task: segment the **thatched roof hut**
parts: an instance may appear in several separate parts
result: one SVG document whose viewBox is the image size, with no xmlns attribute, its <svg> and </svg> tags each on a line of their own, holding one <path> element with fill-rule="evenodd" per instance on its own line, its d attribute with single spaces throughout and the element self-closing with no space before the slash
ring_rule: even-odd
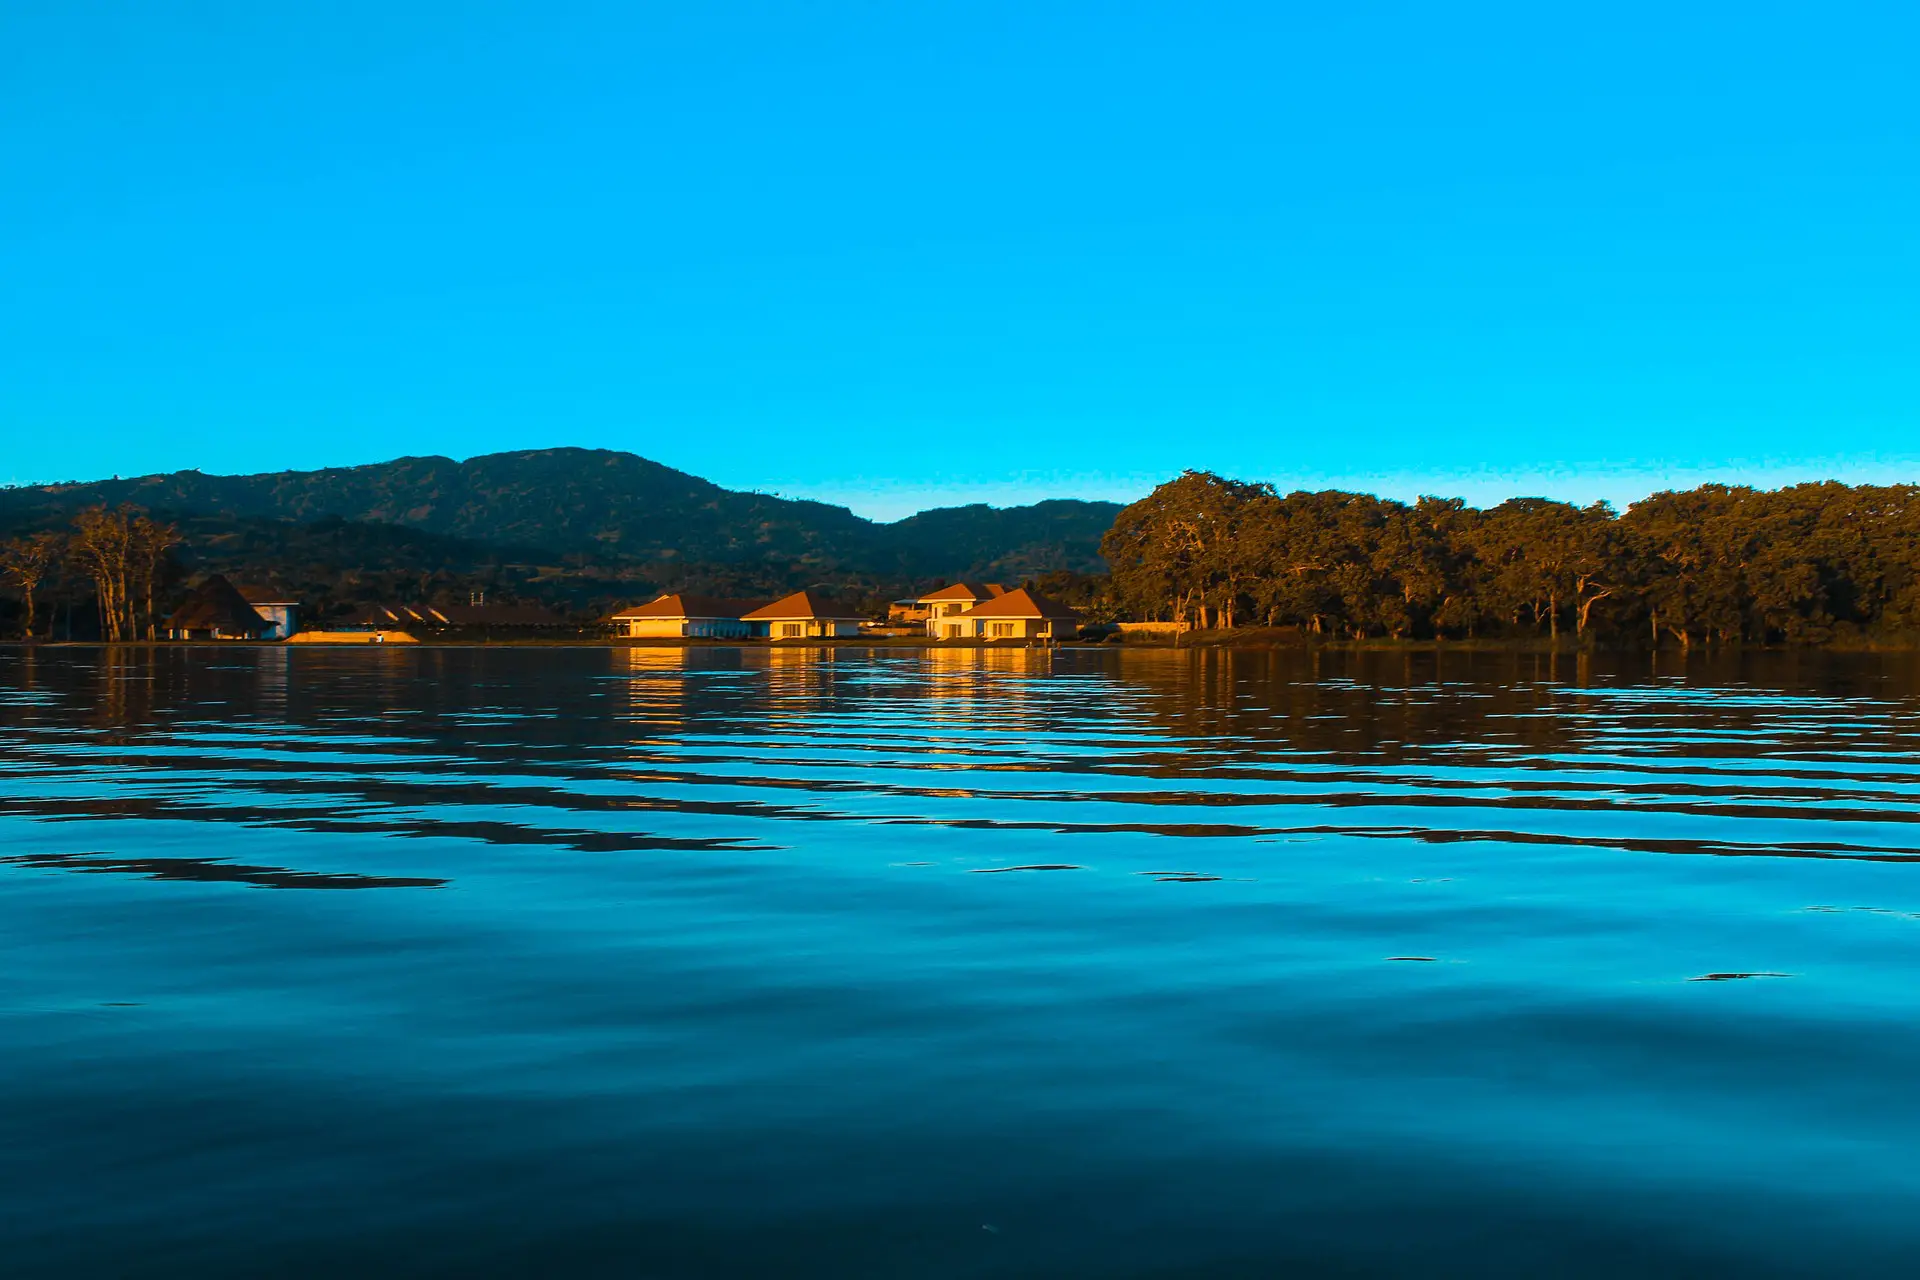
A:
<svg viewBox="0 0 1920 1280">
<path fill-rule="evenodd" d="M 223 576 L 215 574 L 204 581 L 167 622 L 167 633 L 173 639 L 256 639 L 271 629 L 271 624 L 260 616 L 234 586 Z"/>
</svg>

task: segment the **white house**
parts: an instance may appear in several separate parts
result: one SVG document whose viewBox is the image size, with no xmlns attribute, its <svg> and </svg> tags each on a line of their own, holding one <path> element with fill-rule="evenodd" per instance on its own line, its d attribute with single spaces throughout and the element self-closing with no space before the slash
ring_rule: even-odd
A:
<svg viewBox="0 0 1920 1280">
<path fill-rule="evenodd" d="M 814 638 L 855 637 L 859 635 L 863 615 L 850 607 L 815 592 L 800 591 L 742 615 L 742 620 L 753 628 L 753 634 L 776 640 Z"/>
<path fill-rule="evenodd" d="M 1076 612 L 1063 604 L 1025 589 L 1018 589 L 983 601 L 954 618 L 943 619 L 943 623 L 952 630 L 941 638 L 1001 640 L 1069 638 L 1078 632 L 1080 620 Z"/>
<path fill-rule="evenodd" d="M 1005 595 L 1007 590 L 1002 584 L 959 582 L 918 598 L 917 603 L 926 609 L 925 622 L 928 636 L 938 639 L 960 638 L 973 634 L 958 622 L 959 617 L 979 603 Z"/>
<path fill-rule="evenodd" d="M 751 602 L 687 594 L 664 594 L 648 603 L 612 615 L 613 634 L 620 638 L 745 638 L 754 630 L 743 617 L 754 608 Z"/>
</svg>

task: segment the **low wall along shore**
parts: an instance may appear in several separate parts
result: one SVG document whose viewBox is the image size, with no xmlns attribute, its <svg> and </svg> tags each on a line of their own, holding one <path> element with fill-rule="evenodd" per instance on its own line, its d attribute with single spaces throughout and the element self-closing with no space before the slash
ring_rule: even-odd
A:
<svg viewBox="0 0 1920 1280">
<path fill-rule="evenodd" d="M 366 631 L 301 631 L 288 638 L 286 644 L 419 644 L 416 637 L 404 631 L 391 630 L 378 632 Z"/>
</svg>

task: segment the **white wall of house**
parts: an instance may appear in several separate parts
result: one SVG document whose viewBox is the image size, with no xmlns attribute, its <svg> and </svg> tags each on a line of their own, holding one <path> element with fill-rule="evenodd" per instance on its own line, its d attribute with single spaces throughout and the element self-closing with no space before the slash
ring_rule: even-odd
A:
<svg viewBox="0 0 1920 1280">
<path fill-rule="evenodd" d="M 940 639 L 964 639 L 1009 640 L 1066 638 L 1076 633 L 1077 628 L 1072 622 L 1038 618 L 967 618 L 942 620 L 942 630 L 934 634 Z"/>
<path fill-rule="evenodd" d="M 860 633 L 860 621 L 852 619 L 773 619 L 766 623 L 768 637 L 774 640 L 790 639 L 858 637 Z"/>
<path fill-rule="evenodd" d="M 957 633 L 951 630 L 958 618 L 976 602 L 947 600 L 931 602 L 931 611 L 926 621 L 927 634 L 935 638 L 954 638 L 958 635 L 971 635 L 970 630 Z"/>
<path fill-rule="evenodd" d="M 614 629 L 616 635 L 631 638 L 739 638 L 747 636 L 750 631 L 749 625 L 737 619 L 714 618 L 615 618 Z"/>
<path fill-rule="evenodd" d="M 668 618 L 645 617 L 619 619 L 620 634 L 632 638 L 680 638 L 686 634 L 687 619 L 681 618 Z"/>
</svg>

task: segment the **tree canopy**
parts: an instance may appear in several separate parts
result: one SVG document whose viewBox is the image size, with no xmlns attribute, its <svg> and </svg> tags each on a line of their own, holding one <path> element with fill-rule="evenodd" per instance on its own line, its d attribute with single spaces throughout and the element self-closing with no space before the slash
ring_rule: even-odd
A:
<svg viewBox="0 0 1920 1280">
<path fill-rule="evenodd" d="M 1337 637 L 1633 637 L 1656 643 L 1824 643 L 1848 635 L 1920 631 L 1920 487 L 1854 486 L 1829 481 L 1769 491 L 1722 485 L 1655 494 L 1618 515 L 1605 503 L 1583 507 L 1543 498 L 1515 498 L 1483 511 L 1456 499 L 1424 497 L 1411 504 L 1343 490 L 1293 493 L 1191 470 L 1123 509 L 1103 543 L 1116 607 L 1141 618 L 1188 621 L 1200 626 L 1286 625 Z"/>
</svg>

